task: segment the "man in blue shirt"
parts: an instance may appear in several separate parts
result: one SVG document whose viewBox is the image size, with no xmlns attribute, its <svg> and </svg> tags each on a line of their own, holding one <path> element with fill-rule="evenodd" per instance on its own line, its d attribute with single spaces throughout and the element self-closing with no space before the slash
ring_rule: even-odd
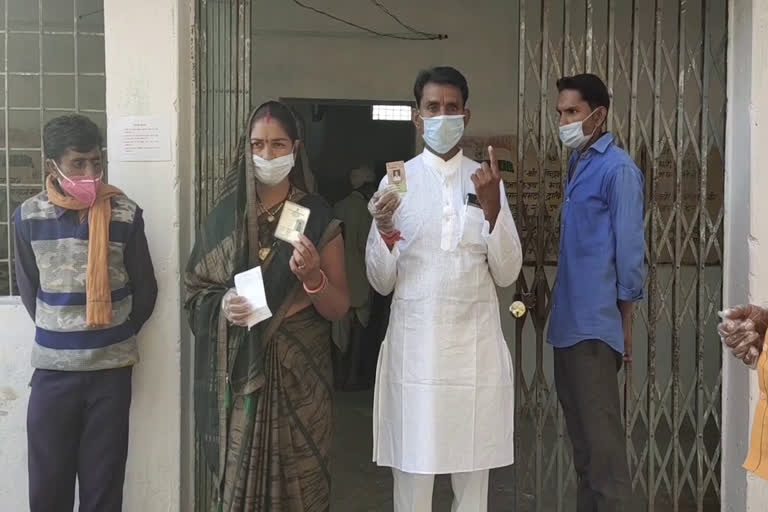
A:
<svg viewBox="0 0 768 512">
<path fill-rule="evenodd" d="M 604 130 L 611 102 L 605 83 L 595 75 L 585 74 L 563 78 L 557 82 L 559 93 L 557 110 L 560 116 L 560 138 L 565 146 L 574 150 L 570 160 L 562 210 L 561 238 L 557 277 L 547 341 L 554 347 L 555 384 L 573 446 L 574 465 L 578 476 L 577 512 L 622 512 L 631 498 L 631 484 L 626 456 L 617 377 L 623 359 L 631 360 L 632 305 L 643 298 L 644 271 L 643 176 L 628 154 L 616 145 L 613 135 Z"/>
</svg>

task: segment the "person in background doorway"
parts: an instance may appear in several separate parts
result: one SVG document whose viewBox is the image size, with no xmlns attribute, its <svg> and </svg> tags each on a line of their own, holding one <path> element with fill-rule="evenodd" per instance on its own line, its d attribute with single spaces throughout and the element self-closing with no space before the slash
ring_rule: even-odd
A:
<svg viewBox="0 0 768 512">
<path fill-rule="evenodd" d="M 467 106 L 469 91 L 465 77 L 453 67 L 438 67 L 419 73 L 414 86 L 416 105 L 413 119 L 427 146 L 424 152 L 405 164 L 409 190 L 403 195 L 385 179 L 369 204 L 374 220 L 367 244 L 367 271 L 372 286 L 384 296 L 394 292 L 389 327 L 379 357 L 373 412 L 374 461 L 393 470 L 395 512 L 431 512 L 435 474 L 452 474 L 455 512 L 484 512 L 488 508 L 489 469 L 513 464 L 514 382 L 511 356 L 502 333 L 496 286 L 509 287 L 518 277 L 522 262 L 521 244 L 504 192 L 494 151 L 489 147 L 490 164 L 481 165 L 464 157 L 459 144 L 471 114 Z M 481 207 L 465 204 L 475 194 Z"/>
<path fill-rule="evenodd" d="M 604 130 L 610 106 L 609 92 L 601 79 L 592 74 L 561 78 L 557 83 L 559 94 L 557 108 L 560 118 L 560 137 L 564 146 L 574 151 L 570 158 L 562 211 L 560 251 L 547 341 L 554 347 L 554 374 L 556 388 L 573 448 L 573 456 L 577 477 L 577 512 L 617 512 L 625 510 L 632 498 L 621 415 L 617 373 L 622 366 L 622 359 L 630 362 L 632 353 L 631 333 L 633 304 L 643 298 L 644 271 L 643 176 L 628 154 L 616 145 L 613 135 Z"/>
<path fill-rule="evenodd" d="M 757 370 L 758 384 L 760 392 L 754 418 L 748 454 L 744 464 L 745 469 L 768 481 L 768 340 L 766 340 L 766 331 L 768 327 L 768 309 L 750 304 L 729 309 L 721 313 L 722 321 L 717 328 L 725 345 L 732 351 L 733 355 L 751 368 Z"/>
<path fill-rule="evenodd" d="M 21 298 L 37 328 L 32 353 L 32 375 L 27 424 L 30 511 L 35 512 L 72 512 L 74 505 L 75 482 L 77 478 L 81 512 L 121 511 L 128 442 L 132 368 L 139 360 L 136 335 L 152 314 L 157 296 L 157 286 L 144 229 L 142 210 L 118 189 L 103 182 L 102 138 L 96 125 L 87 117 L 72 115 L 54 119 L 44 126 L 43 140 L 47 177 L 44 191 L 23 203 L 14 213 L 16 281 Z"/>
<path fill-rule="evenodd" d="M 220 196 L 198 236 L 186 273 L 187 303 L 190 323 L 195 336 L 195 423 L 204 436 L 204 458 L 220 484 L 218 504 L 205 504 L 229 512 L 326 512 L 330 505 L 330 455 L 333 427 L 332 403 L 331 322 L 345 316 L 349 306 L 343 242 L 339 225 L 324 199 L 309 193 L 310 183 L 300 149 L 299 126 L 289 107 L 273 100 L 253 110 L 239 143 L 234 165 L 221 187 Z M 248 319 L 253 312 L 251 304 L 233 289 L 235 275 L 256 267 L 261 267 L 266 298 L 272 317 L 249 328 Z M 311 210 L 302 239 L 292 245 L 274 238 L 282 209 L 288 200 Z"/>
<path fill-rule="evenodd" d="M 350 172 L 349 179 L 353 190 L 347 197 L 337 203 L 334 208 L 334 216 L 343 223 L 346 268 L 349 285 L 351 309 L 344 319 L 334 322 L 335 362 L 335 378 L 337 388 L 345 390 L 355 390 L 368 385 L 369 381 L 368 376 L 361 374 L 364 354 L 371 349 L 367 346 L 375 342 L 365 336 L 371 314 L 371 289 L 366 275 L 365 254 L 367 239 L 372 219 L 367 207 L 369 201 L 376 189 L 376 178 L 371 166 L 360 166 Z"/>
</svg>

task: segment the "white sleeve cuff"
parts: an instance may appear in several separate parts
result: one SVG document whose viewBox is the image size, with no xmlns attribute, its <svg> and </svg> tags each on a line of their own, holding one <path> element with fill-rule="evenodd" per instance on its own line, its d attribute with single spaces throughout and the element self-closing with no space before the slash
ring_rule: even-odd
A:
<svg viewBox="0 0 768 512">
<path fill-rule="evenodd" d="M 376 291 L 382 295 L 388 295 L 393 291 L 396 279 L 397 263 L 399 255 L 399 250 L 396 243 L 394 249 L 390 250 L 373 225 L 368 238 L 366 254 L 366 260 L 367 274 L 371 285 Z"/>
</svg>

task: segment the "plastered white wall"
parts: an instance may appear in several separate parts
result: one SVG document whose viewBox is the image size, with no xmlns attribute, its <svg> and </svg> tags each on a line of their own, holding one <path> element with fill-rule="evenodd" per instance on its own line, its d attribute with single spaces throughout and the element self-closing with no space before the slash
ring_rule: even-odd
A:
<svg viewBox="0 0 768 512">
<path fill-rule="evenodd" d="M 30 359 L 31 344 L 34 336 L 34 326 L 26 311 L 17 298 L 0 298 L 0 368 L 0 461 L 0 511 L 19 511 L 28 510 L 27 484 L 27 445 L 25 429 L 27 404 L 29 393 L 28 385 L 32 370 L 29 363 Z"/>
<path fill-rule="evenodd" d="M 406 22 L 424 31 L 446 33 L 450 36 L 446 41 L 407 41 L 369 37 L 361 32 L 300 8 L 292 2 L 274 2 L 270 0 L 255 0 L 253 6 L 252 67 L 254 104 L 268 98 L 315 98 L 413 101 L 413 82 L 419 70 L 436 65 L 453 65 L 468 77 L 473 117 L 468 131 L 473 134 L 510 133 L 516 126 L 517 96 L 509 84 L 517 83 L 518 3 L 499 0 L 476 2 L 458 0 L 432 1 L 393 0 L 384 3 Z M 370 3 L 356 0 L 324 0 L 310 4 L 377 30 L 402 33 L 406 31 Z"/>
<path fill-rule="evenodd" d="M 186 9 L 188 2 L 184 0 L 105 0 L 105 34 L 109 144 L 115 144 L 113 127 L 120 116 L 139 115 L 156 116 L 171 124 L 171 162 L 135 163 L 110 161 L 110 180 L 141 205 L 144 210 L 146 229 L 159 286 L 159 295 L 154 315 L 142 333 L 140 343 L 142 359 L 134 374 L 134 396 L 124 510 L 130 511 L 174 511 L 180 509 L 181 395 L 181 376 L 180 223 L 179 155 L 189 142 L 179 140 L 179 85 L 180 33 L 188 39 L 189 29 L 180 30 L 180 6 Z"/>
<path fill-rule="evenodd" d="M 731 0 L 729 10 L 730 37 L 728 52 L 728 95 L 725 190 L 724 251 L 723 301 L 725 305 L 747 302 L 749 281 L 747 271 L 749 261 L 747 247 L 749 232 L 749 156 L 751 148 L 751 137 L 738 134 L 735 129 L 749 126 L 750 80 L 752 66 L 751 59 L 751 2 Z M 750 414 L 749 400 L 745 398 L 749 395 L 749 377 L 747 369 L 724 352 L 723 356 L 722 427 L 722 510 L 726 512 L 742 511 L 746 509 L 746 475 L 741 466 L 747 453 L 749 428 L 747 419 Z M 742 79 L 733 80 L 737 76 Z"/>
</svg>

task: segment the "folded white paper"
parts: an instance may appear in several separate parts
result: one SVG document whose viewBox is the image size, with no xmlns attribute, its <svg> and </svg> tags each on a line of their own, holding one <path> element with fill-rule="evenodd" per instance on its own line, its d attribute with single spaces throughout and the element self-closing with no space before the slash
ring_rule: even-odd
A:
<svg viewBox="0 0 768 512">
<path fill-rule="evenodd" d="M 236 275 L 234 279 L 236 291 L 239 296 L 246 298 L 254 311 L 248 318 L 248 329 L 261 322 L 272 317 L 272 313 L 267 303 L 265 293 L 262 273 L 260 267 L 256 267 L 252 269 Z"/>
</svg>

